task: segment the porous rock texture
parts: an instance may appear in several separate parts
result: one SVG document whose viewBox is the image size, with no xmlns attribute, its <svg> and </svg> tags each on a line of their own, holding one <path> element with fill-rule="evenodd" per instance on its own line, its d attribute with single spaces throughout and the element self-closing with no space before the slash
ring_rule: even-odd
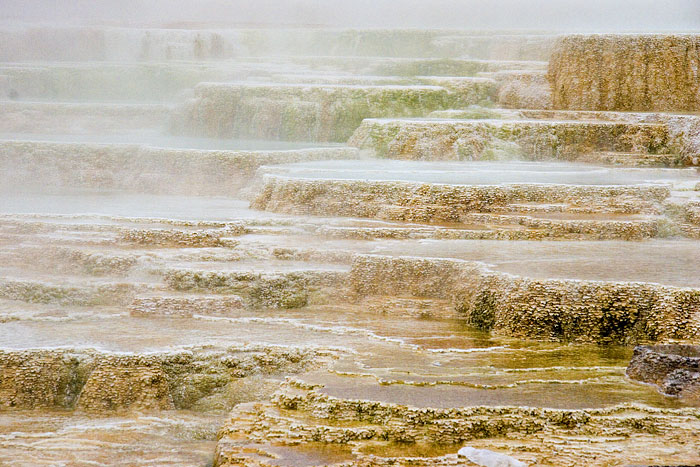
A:
<svg viewBox="0 0 700 467">
<path fill-rule="evenodd" d="M 471 99 L 484 100 L 491 93 L 490 86 L 483 87 L 483 97 L 477 92 L 456 93 L 438 86 L 367 86 L 333 85 L 249 85 L 202 83 L 195 88 L 195 98 L 184 109 L 184 121 L 182 125 L 184 131 L 214 137 L 256 138 L 260 139 L 345 142 L 364 118 L 397 116 L 414 117 L 427 115 L 431 111 L 450 108 L 454 106 L 475 104 Z"/>
<path fill-rule="evenodd" d="M 648 283 L 624 283 L 608 281 L 594 281 L 542 279 L 531 279 L 493 271 L 481 262 L 406 257 L 394 258 L 375 255 L 358 255 L 353 264 L 350 280 L 353 289 L 359 296 L 387 294 L 451 299 L 458 314 L 473 326 L 503 335 L 547 340 L 610 343 L 628 343 L 675 339 L 696 340 L 700 334 L 700 289 L 670 287 Z"/>
<path fill-rule="evenodd" d="M 112 358 L 104 359 L 95 366 L 82 389 L 80 396 L 77 402 L 77 408 L 85 410 L 106 411 L 128 408 L 141 409 L 162 410 L 173 409 L 174 405 L 167 382 L 167 378 L 161 363 L 158 358 L 147 356 L 115 356 Z"/>
<path fill-rule="evenodd" d="M 500 105 L 506 108 L 521 109 L 548 109 L 552 107 L 552 100 L 551 89 L 545 73 L 537 70 L 526 70 L 522 71 L 506 71 L 495 73 L 493 77 L 498 84 L 498 93 L 497 100 Z"/>
<path fill-rule="evenodd" d="M 336 293 L 343 286 L 347 273 L 339 270 L 314 270 L 273 273 L 250 271 L 233 272 L 223 271 L 203 271 L 184 269 L 173 269 L 165 273 L 165 281 L 173 290 L 192 292 L 212 292 L 222 294 L 239 294 L 245 298 L 248 305 L 255 307 L 268 307 L 289 309 L 302 307 L 316 300 L 322 300 Z"/>
<path fill-rule="evenodd" d="M 307 385 L 300 381 L 290 380 L 273 396 L 271 403 L 241 404 L 231 414 L 230 419 L 219 432 L 215 465 L 219 467 L 274 465 L 276 457 L 266 451 L 265 446 L 272 442 L 279 446 L 325 446 L 343 450 L 345 459 L 334 462 L 335 466 L 434 466 L 473 465 L 455 455 L 465 442 L 472 446 L 496 446 L 531 465 L 581 465 L 582 460 L 588 465 L 616 465 L 631 458 L 640 459 L 640 449 L 629 450 L 636 443 L 645 442 L 644 460 L 669 458 L 665 443 L 680 439 L 693 443 L 698 424 L 697 411 L 690 409 L 654 409 L 640 406 L 624 405 L 600 409 L 570 410 L 518 407 L 491 407 L 479 406 L 444 409 L 414 407 L 370 400 L 342 399 L 324 394 L 322 388 Z M 409 454 L 413 446 L 434 446 L 434 454 L 429 457 L 413 457 Z M 688 459 L 688 452 L 676 452 L 676 459 Z M 379 452 L 395 452 L 394 456 L 383 454 L 372 454 L 372 447 Z M 527 444 L 534 436 L 538 440 L 535 447 Z M 562 442 L 566 443 L 566 449 L 561 449 Z"/>
<path fill-rule="evenodd" d="M 292 179 L 269 176 L 251 206 L 257 209 L 308 214 L 362 217 L 420 222 L 461 222 L 466 214 L 482 212 L 496 212 L 516 203 L 564 203 L 571 212 L 654 213 L 654 205 L 669 196 L 668 188 L 661 185 L 638 185 L 622 186 L 521 184 L 501 185 L 454 185 L 396 181 L 330 180 Z"/>
<path fill-rule="evenodd" d="M 365 119 L 349 140 L 349 144 L 370 152 L 378 157 L 415 160 L 476 160 L 521 159 L 536 160 L 549 159 L 574 160 L 578 155 L 598 151 L 626 151 L 650 153 L 668 153 L 672 142 L 666 127 L 660 124 L 605 121 L 490 120 L 415 120 Z"/>
<path fill-rule="evenodd" d="M 90 412 L 105 412 L 131 410 L 195 409 L 202 410 L 227 410 L 236 400 L 235 387 L 240 378 L 258 375 L 271 375 L 279 372 L 292 373 L 310 368 L 324 361 L 323 351 L 269 346 L 243 346 L 224 350 L 200 349 L 143 355 L 109 353 L 83 349 L 0 351 L 0 407 L 23 409 L 45 408 L 78 409 Z"/>
<path fill-rule="evenodd" d="M 632 379 L 658 386 L 660 391 L 667 395 L 676 396 L 689 403 L 700 404 L 700 347 L 695 345 L 667 344 L 665 345 L 639 346 L 635 348 L 633 357 L 627 369 L 627 375 Z"/>
<path fill-rule="evenodd" d="M 565 36 L 557 40 L 550 60 L 548 77 L 552 87 L 554 108 L 567 109 L 694 112 L 700 110 L 700 35 L 688 34 L 595 34 Z"/>
</svg>

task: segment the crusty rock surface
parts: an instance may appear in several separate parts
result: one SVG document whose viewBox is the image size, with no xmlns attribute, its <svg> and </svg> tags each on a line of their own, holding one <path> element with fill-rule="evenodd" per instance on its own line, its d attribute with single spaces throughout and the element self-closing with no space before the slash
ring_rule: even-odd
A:
<svg viewBox="0 0 700 467">
<path fill-rule="evenodd" d="M 666 153 L 672 150 L 673 141 L 665 125 L 658 123 L 633 123 L 621 121 L 603 121 L 493 120 L 419 120 L 397 119 L 365 119 L 349 140 L 350 144 L 381 158 L 416 160 L 507 160 L 511 159 L 544 160 L 548 159 L 575 160 L 578 155 L 598 151 L 627 151 L 649 153 Z"/>
<path fill-rule="evenodd" d="M 232 413 L 229 420 L 219 432 L 215 465 L 219 467 L 272 465 L 277 456 L 270 454 L 265 446 L 271 445 L 318 449 L 323 445 L 343 450 L 346 461 L 338 460 L 332 464 L 339 466 L 430 466 L 469 465 L 455 454 L 467 442 L 472 446 L 512 453 L 530 465 L 581 465 L 582 460 L 588 465 L 609 465 L 634 460 L 675 459 L 676 463 L 693 457 L 690 449 L 679 450 L 669 459 L 665 443 L 680 439 L 693 443 L 698 424 L 697 411 L 693 409 L 652 409 L 640 406 L 624 405 L 602 409 L 564 410 L 518 407 L 469 407 L 445 409 L 420 408 L 368 400 L 341 399 L 324 394 L 321 388 L 290 380 L 273 397 L 271 403 L 240 404 Z M 434 446 L 436 453 L 429 457 L 413 457 L 399 454 L 415 446 Z M 381 454 L 383 448 L 396 454 Z M 635 443 L 645 442 L 643 451 Z M 536 446 L 528 444 L 533 438 L 537 439 Z M 566 443 L 567 449 L 561 449 L 562 438 Z M 373 447 L 379 454 L 371 454 Z"/>
<path fill-rule="evenodd" d="M 675 396 L 694 404 L 700 404 L 700 347 L 696 345 L 668 344 L 664 345 L 640 346 L 635 347 L 634 354 L 627 369 L 627 375 L 632 379 L 643 382 L 657 385 L 661 392 L 670 396 Z"/>
<path fill-rule="evenodd" d="M 142 355 L 109 353 L 80 349 L 0 351 L 0 407 L 19 409 L 78 409 L 90 412 L 104 412 L 134 410 L 194 409 L 203 410 L 227 410 L 237 401 L 236 387 L 241 378 L 298 372 L 319 365 L 330 356 L 322 350 L 268 346 L 244 346 L 221 350 L 206 349 Z M 260 391 L 265 389 L 265 383 L 259 380 Z"/>
<path fill-rule="evenodd" d="M 552 87 L 554 108 L 565 109 L 692 112 L 700 110 L 700 35 L 688 34 L 595 34 L 565 36 L 557 40 L 550 60 L 548 77 Z"/>
</svg>

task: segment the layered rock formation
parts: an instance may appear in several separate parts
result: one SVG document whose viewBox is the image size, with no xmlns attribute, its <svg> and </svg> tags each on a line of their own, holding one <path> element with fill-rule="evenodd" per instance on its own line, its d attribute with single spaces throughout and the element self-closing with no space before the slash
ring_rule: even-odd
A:
<svg viewBox="0 0 700 467">
<path fill-rule="evenodd" d="M 238 380 L 251 376 L 299 371 L 312 367 L 319 362 L 314 350 L 273 347 L 243 347 L 214 352 L 203 349 L 187 352 L 177 352 L 147 355 L 127 355 L 75 349 L 46 350 L 4 351 L 0 354 L 0 391 L 3 408 L 28 409 L 40 408 L 51 409 L 73 409 L 99 413 L 130 410 L 142 410 L 149 411 L 197 408 L 207 410 L 224 410 L 237 401 L 236 386 Z"/>
<path fill-rule="evenodd" d="M 634 111 L 667 111 L 694 112 L 700 110 L 700 35 L 633 35 L 597 34 L 561 37 L 555 44 L 550 62 L 548 78 L 552 86 L 554 108 L 567 109 Z"/>
<path fill-rule="evenodd" d="M 700 351 L 697 346 L 689 345 L 669 345 L 639 346 L 635 348 L 634 355 L 627 369 L 627 375 L 632 379 L 658 386 L 660 391 L 668 395 L 678 397 L 694 404 L 700 404 Z"/>
<path fill-rule="evenodd" d="M 675 113 L 697 110 L 697 36 L 688 35 L 562 36 L 549 63 L 554 37 L 548 34 L 421 30 L 236 29 L 182 23 L 164 29 L 100 27 L 0 26 L 0 176 L 0 462 L 37 465 L 110 464 L 253 466 L 459 466 L 484 456 L 531 465 L 695 465 L 699 436 L 697 342 L 700 338 L 700 284 L 696 242 L 700 237 L 700 116 Z"/>
</svg>

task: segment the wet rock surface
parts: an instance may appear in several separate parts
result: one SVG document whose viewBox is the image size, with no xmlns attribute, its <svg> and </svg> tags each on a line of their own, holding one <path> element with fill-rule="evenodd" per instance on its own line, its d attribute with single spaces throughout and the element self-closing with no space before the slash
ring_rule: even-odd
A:
<svg viewBox="0 0 700 467">
<path fill-rule="evenodd" d="M 700 236 L 700 118 L 673 112 L 692 111 L 692 53 L 692 36 L 580 36 L 557 38 L 547 33 L 420 30 L 234 29 L 181 25 L 176 28 L 60 27 L 0 28 L 0 156 L 0 440 L 0 463 L 35 465 L 398 466 L 517 465 L 691 465 L 700 462 L 697 350 L 700 328 L 700 284 L 696 245 Z"/>
<path fill-rule="evenodd" d="M 699 61 L 700 36 L 691 34 L 624 35 L 606 34 L 566 36 L 558 40 L 553 50 L 548 77 L 552 85 L 554 107 L 565 109 L 692 112 L 700 110 L 697 73 Z"/>
<path fill-rule="evenodd" d="M 700 404 L 700 351 L 697 346 L 690 345 L 670 344 L 671 345 L 637 346 L 627 371 L 627 375 L 632 379 L 658 386 L 660 391 L 667 395 L 679 397 L 691 403 Z"/>
</svg>

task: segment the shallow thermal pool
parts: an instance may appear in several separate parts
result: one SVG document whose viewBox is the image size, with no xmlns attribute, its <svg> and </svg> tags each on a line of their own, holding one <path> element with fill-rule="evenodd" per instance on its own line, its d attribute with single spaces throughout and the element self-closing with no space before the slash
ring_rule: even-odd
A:
<svg viewBox="0 0 700 467">
<path fill-rule="evenodd" d="M 559 162 L 491 161 L 432 162 L 421 161 L 374 160 L 353 160 L 316 161 L 264 167 L 260 169 L 263 173 L 295 178 L 343 180 L 402 181 L 449 184 L 484 185 L 524 183 L 592 185 L 623 185 L 649 183 L 665 183 L 689 181 L 697 181 L 698 175 L 694 169 L 683 170 L 673 169 L 631 169 L 600 167 L 583 164 Z"/>
</svg>

